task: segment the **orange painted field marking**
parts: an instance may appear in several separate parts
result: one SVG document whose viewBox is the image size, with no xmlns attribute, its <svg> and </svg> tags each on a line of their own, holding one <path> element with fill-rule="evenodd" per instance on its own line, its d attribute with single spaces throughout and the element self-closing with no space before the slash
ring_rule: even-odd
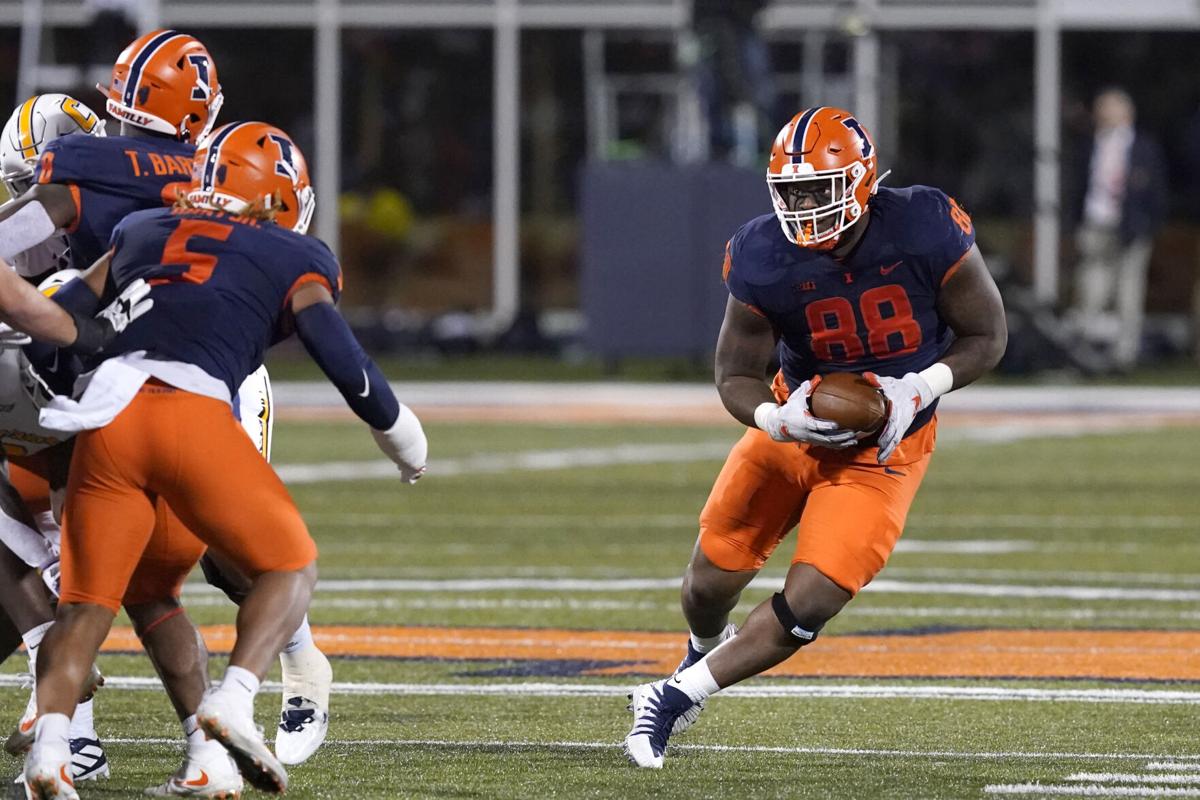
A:
<svg viewBox="0 0 1200 800">
<path fill-rule="evenodd" d="M 866 636 L 826 636 L 769 674 L 783 676 L 1043 678 L 1070 677 L 1141 680 L 1200 680 L 1200 631 L 1080 631 L 984 630 L 912 635 Z M 611 662 L 583 671 L 583 675 L 666 674 L 675 668 L 683 654 L 685 638 L 680 633 L 494 628 L 330 626 L 313 628 L 316 643 L 329 655 L 459 660 Z M 229 652 L 234 641 L 232 625 L 202 626 L 201 631 L 212 652 Z M 141 646 L 130 628 L 115 628 L 104 645 L 105 651 L 138 651 Z"/>
</svg>

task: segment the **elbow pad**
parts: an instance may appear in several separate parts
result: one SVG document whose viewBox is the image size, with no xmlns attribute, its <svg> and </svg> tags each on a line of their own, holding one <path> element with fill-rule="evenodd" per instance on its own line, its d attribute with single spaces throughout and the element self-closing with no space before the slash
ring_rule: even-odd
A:
<svg viewBox="0 0 1200 800">
<path fill-rule="evenodd" d="M 340 392 L 352 410 L 373 429 L 383 431 L 391 429 L 400 415 L 400 405 L 386 380 L 377 366 L 363 350 L 346 322 L 330 303 L 316 303 L 295 314 L 296 332 L 309 354 Z"/>
</svg>

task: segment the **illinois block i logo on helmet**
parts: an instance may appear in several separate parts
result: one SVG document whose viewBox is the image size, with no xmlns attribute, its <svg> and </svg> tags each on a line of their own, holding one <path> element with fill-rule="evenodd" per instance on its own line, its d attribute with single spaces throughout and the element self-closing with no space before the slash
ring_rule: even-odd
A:
<svg viewBox="0 0 1200 800">
<path fill-rule="evenodd" d="M 173 30 L 157 30 L 139 37 L 120 54 L 115 62 L 109 86 L 97 85 L 97 89 L 107 97 L 106 108 L 110 115 L 132 125 L 156 132 L 173 136 L 185 142 L 197 143 L 208 133 L 215 121 L 223 101 L 215 63 L 204 45 L 192 36 Z"/>
<path fill-rule="evenodd" d="M 834 249 L 843 233 L 863 216 L 880 180 L 874 145 L 864 126 L 848 111 L 830 107 L 813 107 L 798 113 L 780 130 L 772 145 L 766 178 L 771 196 L 773 209 L 788 240 L 802 247 L 820 250 Z M 799 208 L 791 195 L 793 191 L 813 198 Z"/>
</svg>

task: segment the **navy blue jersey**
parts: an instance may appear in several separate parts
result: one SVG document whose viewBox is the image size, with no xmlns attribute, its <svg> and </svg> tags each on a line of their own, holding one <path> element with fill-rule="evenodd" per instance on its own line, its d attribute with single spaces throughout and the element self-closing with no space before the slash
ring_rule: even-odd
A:
<svg viewBox="0 0 1200 800">
<path fill-rule="evenodd" d="M 757 217 L 738 230 L 728 244 L 724 278 L 732 296 L 766 318 L 779 335 L 778 355 L 789 390 L 817 374 L 869 371 L 894 378 L 935 364 L 951 343 L 954 336 L 935 308 L 940 288 L 974 243 L 974 230 L 968 215 L 942 191 L 921 185 L 900 189 L 880 188 L 870 202 L 868 227 L 859 243 L 844 260 L 791 244 L 785 237 L 774 214 Z M 932 416 L 936 403 L 920 414 L 909 431 L 915 431 Z"/>
<path fill-rule="evenodd" d="M 170 205 L 190 180 L 192 162 L 195 150 L 193 145 L 162 137 L 124 137 L 64 136 L 49 143 L 39 161 L 36 173 L 36 182 L 69 185 L 74 196 L 77 211 L 75 224 L 67 231 L 73 267 L 81 270 L 90 267 L 107 249 L 114 228 L 121 219 L 133 212 Z"/>
<path fill-rule="evenodd" d="M 154 308 L 129 326 L 104 352 L 105 358 L 144 349 L 152 357 L 194 365 L 228 385 L 231 398 L 248 375 L 262 364 L 266 348 L 292 333 L 288 302 L 296 289 L 309 282 L 319 282 L 337 298 L 342 274 L 335 258 L 323 241 L 275 225 L 209 210 L 164 208 L 133 213 L 119 223 L 111 238 L 114 254 L 110 267 L 111 290 L 118 291 L 139 277 L 150 282 Z"/>
</svg>

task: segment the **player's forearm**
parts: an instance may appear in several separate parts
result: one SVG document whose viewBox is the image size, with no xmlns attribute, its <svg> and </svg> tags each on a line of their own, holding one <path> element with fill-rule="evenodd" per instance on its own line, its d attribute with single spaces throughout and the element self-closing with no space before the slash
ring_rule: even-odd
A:
<svg viewBox="0 0 1200 800">
<path fill-rule="evenodd" d="M 973 383 L 996 366 L 1005 352 L 1007 337 L 1006 330 L 1002 329 L 993 332 L 962 336 L 956 339 L 939 361 L 949 368 L 953 376 L 952 389 L 958 389 Z"/>
<path fill-rule="evenodd" d="M 15 273 L 8 264 L 0 260 L 0 316 L 15 329 L 22 331 L 37 339 L 65 347 L 74 343 L 78 335 L 75 322 L 72 316 L 58 305 L 44 296 Z"/>
<path fill-rule="evenodd" d="M 762 403 L 776 403 L 776 398 L 768 385 L 763 379 L 742 375 L 730 375 L 728 376 L 719 376 L 717 383 L 718 392 L 725 407 L 733 417 L 749 427 L 757 427 L 754 412 Z"/>
<path fill-rule="evenodd" d="M 362 420 L 376 430 L 390 430 L 400 415 L 400 404 L 376 364 L 365 353 L 344 320 L 330 303 L 317 303 L 304 308 L 295 314 L 297 333 L 309 354 L 339 391 L 350 407 Z"/>
</svg>

